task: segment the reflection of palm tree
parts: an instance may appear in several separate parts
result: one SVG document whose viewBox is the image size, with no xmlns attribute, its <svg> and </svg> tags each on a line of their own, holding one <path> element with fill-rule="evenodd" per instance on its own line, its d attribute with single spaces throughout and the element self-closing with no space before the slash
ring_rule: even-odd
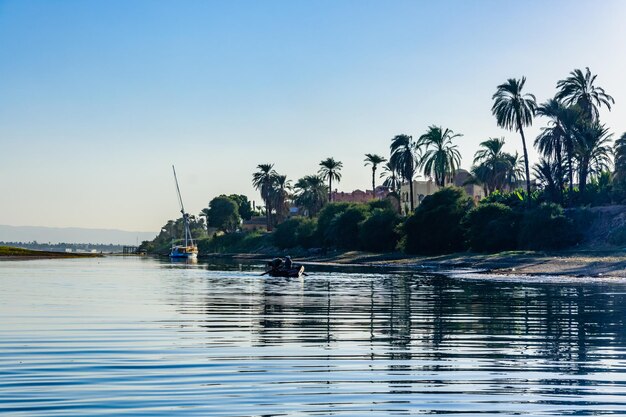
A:
<svg viewBox="0 0 626 417">
<path fill-rule="evenodd" d="M 266 206 L 267 228 L 270 232 L 272 230 L 271 213 L 273 208 L 272 203 L 272 196 L 274 180 L 277 174 L 273 168 L 273 164 L 261 164 L 257 166 L 258 171 L 253 174 L 253 186 L 260 191 L 263 200 Z"/>
<path fill-rule="evenodd" d="M 311 218 L 315 216 L 328 200 L 327 188 L 322 178 L 315 175 L 308 175 L 298 180 L 294 186 L 296 193 L 295 201 L 296 205 L 305 208 Z"/>
<path fill-rule="evenodd" d="M 375 198 L 376 197 L 375 192 L 375 176 L 376 170 L 378 165 L 384 162 L 386 162 L 386 159 L 376 154 L 368 154 L 370 153 L 364 155 L 366 156 L 365 160 L 365 165 L 371 165 L 372 167 L 372 183 L 373 197 Z"/>
<path fill-rule="evenodd" d="M 414 209 L 413 188 L 413 179 L 416 173 L 416 168 L 419 164 L 419 158 L 417 155 L 417 147 L 411 136 L 402 134 L 394 137 L 390 146 L 391 152 L 390 163 L 396 168 L 398 173 L 400 174 L 404 181 L 407 181 L 409 185 L 410 201 L 410 209 L 412 213 Z"/>
<path fill-rule="evenodd" d="M 446 179 L 451 180 L 460 164 L 461 157 L 459 152 L 457 146 L 452 144 L 452 139 L 462 136 L 461 134 L 455 134 L 452 130 L 430 125 L 428 132 L 420 137 L 417 143 L 418 147 L 424 146 L 426 150 L 421 161 L 424 170 L 424 174 L 435 178 L 435 183 L 441 187 L 445 187 Z"/>
<path fill-rule="evenodd" d="M 561 101 L 568 106 L 576 105 L 580 108 L 588 121 L 593 122 L 599 120 L 599 108 L 604 104 L 610 110 L 614 100 L 611 96 L 607 94 L 603 88 L 594 86 L 597 75 L 592 75 L 588 66 L 584 74 L 580 69 L 576 69 L 570 72 L 570 76 L 563 80 L 558 81 L 557 86 L 559 90 L 556 95 L 556 99 Z"/>
<path fill-rule="evenodd" d="M 526 187 L 528 196 L 530 196 L 530 173 L 527 150 L 523 127 L 532 125 L 532 121 L 535 113 L 536 105 L 536 100 L 534 95 L 530 94 L 523 94 L 522 91 L 526 80 L 523 76 L 521 80 L 515 79 L 508 79 L 506 83 L 499 85 L 496 92 L 493 96 L 494 103 L 492 107 L 492 114 L 496 117 L 498 126 L 511 130 L 516 130 L 520 133 L 522 141 L 526 178 Z"/>
<path fill-rule="evenodd" d="M 331 157 L 330 157 L 320 162 L 320 166 L 319 173 L 324 180 L 328 179 L 329 183 L 328 189 L 329 195 L 329 201 L 332 201 L 332 181 L 335 180 L 338 182 L 341 180 L 341 176 L 340 171 L 343 165 L 341 161 L 336 161 Z"/>
</svg>

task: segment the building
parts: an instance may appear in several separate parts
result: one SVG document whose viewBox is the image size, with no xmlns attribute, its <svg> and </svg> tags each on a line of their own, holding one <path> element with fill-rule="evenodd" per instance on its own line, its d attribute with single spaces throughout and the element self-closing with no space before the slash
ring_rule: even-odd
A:
<svg viewBox="0 0 626 417">
<path fill-rule="evenodd" d="M 389 193 L 389 189 L 387 187 L 379 186 L 375 188 L 375 193 L 372 193 L 372 191 L 368 190 L 363 191 L 358 189 L 353 191 L 349 193 L 344 192 L 340 192 L 336 190 L 331 193 L 333 203 L 334 202 L 341 202 L 362 203 L 366 203 L 372 200 L 377 199 L 382 199 L 386 197 Z"/>
<path fill-rule="evenodd" d="M 462 169 L 458 169 L 452 181 L 448 185 L 463 188 L 467 194 L 477 202 L 486 196 L 483 187 L 475 184 L 466 184 L 471 177 L 470 173 Z M 431 195 L 440 190 L 440 188 L 434 181 L 430 180 L 413 180 L 413 192 L 414 208 L 418 207 L 426 196 Z M 410 192 L 408 184 L 402 184 L 400 188 L 400 202 L 402 211 L 405 213 L 410 209 Z"/>
</svg>

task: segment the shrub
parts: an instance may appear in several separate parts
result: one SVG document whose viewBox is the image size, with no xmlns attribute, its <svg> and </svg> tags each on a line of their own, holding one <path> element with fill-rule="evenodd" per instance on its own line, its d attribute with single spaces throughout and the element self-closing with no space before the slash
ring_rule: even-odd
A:
<svg viewBox="0 0 626 417">
<path fill-rule="evenodd" d="M 279 248 L 283 249 L 301 246 L 305 248 L 310 248 L 316 244 L 315 235 L 316 221 L 302 217 L 295 217 L 285 221 L 277 226 L 272 234 L 274 244 Z"/>
<path fill-rule="evenodd" d="M 374 210 L 369 218 L 363 221 L 360 225 L 359 235 L 360 245 L 364 250 L 379 252 L 391 251 L 395 249 L 398 243 L 399 235 L 396 229 L 400 221 L 399 215 L 392 209 L 379 209 Z"/>
<path fill-rule="evenodd" d="M 625 226 L 621 226 L 611 231 L 608 237 L 608 242 L 613 245 L 621 246 L 626 245 L 626 228 Z"/>
<path fill-rule="evenodd" d="M 359 249 L 359 224 L 369 216 L 367 206 L 360 204 L 355 204 L 350 206 L 343 212 L 335 216 L 330 225 L 327 232 L 328 239 L 331 245 L 341 249 L 350 250 Z"/>
<path fill-rule="evenodd" d="M 573 221 L 565 216 L 562 207 L 553 203 L 544 203 L 537 207 L 527 211 L 523 214 L 518 241 L 521 248 L 535 250 L 551 250 L 564 248 L 575 244 L 582 238 L 581 234 L 577 231 Z"/>
<path fill-rule="evenodd" d="M 402 238 L 401 247 L 405 252 L 413 254 L 431 254 L 448 253 L 464 249 L 464 234 L 460 222 L 469 209 L 473 208 L 473 200 L 462 189 L 454 187 L 447 187 L 425 198 L 415 211 L 401 226 Z"/>
<path fill-rule="evenodd" d="M 517 243 L 518 217 L 510 207 L 500 203 L 489 203 L 482 204 L 470 210 L 462 221 L 462 225 L 466 230 L 466 237 L 469 245 L 472 250 L 480 252 L 495 252 L 515 249 Z"/>
<path fill-rule="evenodd" d="M 321 244 L 325 246 L 331 244 L 328 234 L 331 223 L 336 216 L 342 213 L 353 205 L 350 203 L 341 202 L 339 203 L 329 203 L 320 211 L 317 222 L 316 237 Z"/>
</svg>

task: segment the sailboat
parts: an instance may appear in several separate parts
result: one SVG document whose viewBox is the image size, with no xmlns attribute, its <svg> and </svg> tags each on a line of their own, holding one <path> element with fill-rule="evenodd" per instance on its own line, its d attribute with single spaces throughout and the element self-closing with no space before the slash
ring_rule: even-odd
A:
<svg viewBox="0 0 626 417">
<path fill-rule="evenodd" d="M 184 245 L 172 245 L 171 251 L 169 256 L 173 259 L 196 259 L 198 254 L 198 249 L 194 242 L 190 231 L 189 222 L 189 214 L 185 212 L 175 169 L 173 165 L 172 165 L 178 198 L 184 224 Z"/>
</svg>

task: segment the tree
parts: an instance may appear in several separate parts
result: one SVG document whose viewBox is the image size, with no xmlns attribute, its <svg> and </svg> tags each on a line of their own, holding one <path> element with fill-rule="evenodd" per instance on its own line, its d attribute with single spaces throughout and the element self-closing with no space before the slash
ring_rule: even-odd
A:
<svg viewBox="0 0 626 417">
<path fill-rule="evenodd" d="M 611 149 L 609 144 L 612 136 L 609 132 L 607 128 L 597 122 L 591 123 L 582 122 L 576 127 L 574 136 L 575 140 L 574 147 L 574 151 L 578 164 L 579 188 L 581 195 L 585 196 L 585 192 L 588 176 L 598 174 L 604 170 L 608 169 L 610 161 Z"/>
<path fill-rule="evenodd" d="M 383 165 L 383 170 L 380 175 L 381 178 L 384 178 L 383 185 L 384 186 L 391 189 L 394 193 L 398 189 L 399 185 L 398 177 L 397 173 L 397 169 L 392 161 L 388 161 L 387 163 Z"/>
<path fill-rule="evenodd" d="M 599 120 L 599 109 L 603 104 L 611 111 L 611 104 L 614 104 L 614 98 L 608 95 L 602 87 L 598 87 L 594 85 L 597 75 L 592 75 L 590 70 L 587 66 L 585 73 L 578 69 L 573 70 L 567 78 L 556 83 L 559 90 L 556 95 L 556 100 L 561 100 L 564 104 L 569 106 L 576 105 L 581 109 L 588 122 L 595 122 Z"/>
<path fill-rule="evenodd" d="M 328 194 L 326 186 L 323 179 L 316 175 L 308 175 L 298 180 L 294 186 L 296 191 L 295 200 L 296 205 L 305 209 L 310 218 L 314 217 L 328 201 Z"/>
<path fill-rule="evenodd" d="M 491 138 L 480 143 L 479 150 L 475 153 L 474 157 L 472 173 L 481 183 L 485 184 L 487 190 L 489 194 L 496 190 L 504 190 L 505 186 L 510 184 L 508 179 L 511 169 L 512 161 L 510 155 L 503 151 L 504 138 Z"/>
<path fill-rule="evenodd" d="M 435 183 L 441 187 L 446 186 L 446 180 L 451 180 L 460 164 L 461 157 L 459 152 L 457 146 L 452 144 L 452 139 L 462 136 L 461 134 L 456 134 L 450 129 L 434 126 L 430 126 L 427 132 L 420 137 L 417 143 L 417 147 L 424 147 L 426 150 L 422 158 L 421 163 L 424 169 L 424 174 L 435 178 Z"/>
<path fill-rule="evenodd" d="M 287 217 L 289 209 L 288 203 L 289 197 L 289 191 L 291 188 L 291 184 L 285 175 L 276 174 L 274 177 L 271 196 L 272 202 L 272 207 L 274 207 L 276 212 L 277 222 L 281 222 Z"/>
<path fill-rule="evenodd" d="M 617 187 L 623 192 L 626 188 L 626 132 L 620 138 L 615 141 L 614 148 L 614 161 L 615 167 L 614 180 Z"/>
<path fill-rule="evenodd" d="M 207 233 L 208 232 L 209 226 L 209 209 L 207 208 L 203 208 L 200 213 L 199 216 L 200 217 L 204 217 L 207 229 Z"/>
<path fill-rule="evenodd" d="M 271 219 L 272 207 L 272 200 L 273 184 L 277 173 L 273 168 L 274 164 L 261 164 L 257 166 L 258 171 L 254 173 L 252 183 L 255 188 L 260 191 L 261 196 L 266 206 L 267 227 L 268 231 L 272 231 L 272 223 Z"/>
<path fill-rule="evenodd" d="M 216 228 L 226 233 L 235 232 L 241 222 L 241 218 L 239 214 L 239 208 L 236 202 L 224 195 L 215 198 L 210 201 L 208 211 L 208 226 Z"/>
<path fill-rule="evenodd" d="M 494 101 L 492 108 L 492 114 L 496 117 L 498 126 L 502 127 L 509 130 L 517 130 L 520 134 L 522 140 L 526 179 L 526 191 L 530 197 L 530 172 L 527 148 L 524 134 L 523 127 L 532 125 L 532 123 L 536 108 L 536 100 L 534 95 L 530 94 L 523 94 L 522 90 L 525 84 L 526 78 L 522 76 L 521 80 L 515 79 L 508 79 L 506 83 L 499 85 L 496 92 L 492 97 Z"/>
<path fill-rule="evenodd" d="M 559 187 L 563 180 L 562 175 L 562 171 L 559 167 L 557 162 L 549 160 L 544 158 L 534 166 L 533 170 L 536 178 L 543 187 L 544 191 L 551 201 L 555 202 L 561 200 L 562 200 L 562 188 Z"/>
<path fill-rule="evenodd" d="M 341 180 L 341 176 L 340 171 L 343 166 L 341 161 L 336 161 L 331 157 L 330 157 L 320 162 L 320 166 L 319 173 L 322 178 L 329 181 L 328 191 L 329 193 L 329 201 L 332 201 L 332 181 L 335 180 L 338 182 Z"/>
<path fill-rule="evenodd" d="M 365 166 L 371 165 L 372 167 L 372 184 L 373 196 L 375 199 L 375 176 L 376 170 L 379 164 L 386 162 L 386 159 L 376 154 L 368 154 L 370 153 L 364 155 L 366 156 L 365 160 Z"/>
<path fill-rule="evenodd" d="M 247 197 L 248 196 L 236 194 L 232 194 L 228 196 L 231 200 L 235 201 L 238 205 L 239 210 L 239 214 L 243 220 L 250 220 L 254 213 L 251 206 L 250 202 Z"/>
<path fill-rule="evenodd" d="M 410 200 L 410 209 L 412 213 L 414 209 L 413 186 L 413 179 L 416 173 L 416 168 L 419 164 L 419 158 L 416 144 L 413 140 L 412 136 L 401 134 L 394 137 L 390 146 L 391 153 L 390 162 L 397 170 L 403 180 L 408 182 L 409 186 Z"/>
</svg>

